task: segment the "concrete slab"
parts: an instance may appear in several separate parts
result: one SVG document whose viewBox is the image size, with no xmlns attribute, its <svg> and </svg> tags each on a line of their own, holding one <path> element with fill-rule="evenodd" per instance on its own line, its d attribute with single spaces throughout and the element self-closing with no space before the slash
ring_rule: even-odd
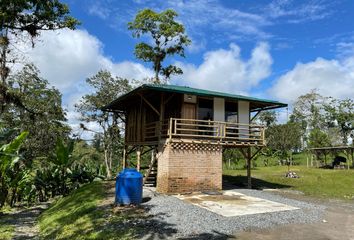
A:
<svg viewBox="0 0 354 240">
<path fill-rule="evenodd" d="M 199 193 L 198 194 L 182 195 L 175 195 L 175 197 L 192 204 L 223 216 L 228 217 L 256 214 L 274 212 L 295 210 L 300 208 L 293 207 L 285 204 L 245 195 L 234 190 L 226 190 L 219 195 Z"/>
</svg>

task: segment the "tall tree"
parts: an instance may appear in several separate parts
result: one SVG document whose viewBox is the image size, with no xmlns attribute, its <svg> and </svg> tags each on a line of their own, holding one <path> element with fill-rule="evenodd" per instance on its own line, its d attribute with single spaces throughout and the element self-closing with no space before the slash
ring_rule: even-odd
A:
<svg viewBox="0 0 354 240">
<path fill-rule="evenodd" d="M 301 144 L 301 137 L 302 133 L 300 124 L 294 123 L 289 122 L 289 123 L 271 126 L 266 131 L 266 136 L 267 146 L 274 151 L 279 151 L 281 157 L 288 157 L 291 152 L 296 149 L 300 148 Z"/>
<path fill-rule="evenodd" d="M 172 74 L 183 74 L 182 70 L 176 66 L 170 65 L 163 67 L 162 63 L 167 56 L 179 55 L 184 57 L 184 48 L 192 42 L 185 33 L 185 27 L 174 19 L 179 15 L 174 11 L 169 9 L 158 13 L 150 9 L 145 9 L 138 12 L 133 21 L 128 23 L 128 29 L 132 31 L 135 38 L 139 38 L 143 35 L 147 35 L 152 38 L 154 44 L 150 45 L 144 42 L 138 43 L 135 47 L 135 54 L 137 58 L 142 60 L 145 62 L 152 62 L 155 75 L 155 82 L 160 84 L 159 76 L 160 74 L 164 76 L 168 79 Z"/>
<path fill-rule="evenodd" d="M 31 160 L 37 157 L 47 156 L 55 147 L 58 137 L 66 138 L 70 131 L 69 126 L 65 124 L 65 113 L 61 105 L 61 95 L 58 90 L 49 86 L 48 81 L 39 77 L 39 71 L 35 66 L 28 64 L 22 70 L 15 74 L 10 76 L 8 80 L 10 92 L 18 97 L 21 102 L 31 109 L 35 109 L 42 114 L 34 114 L 25 110 L 14 103 L 9 103 L 5 111 L 2 115 L 2 119 L 4 126 L 10 128 L 15 126 L 22 131 L 28 131 L 29 135 L 23 146 L 25 156 L 27 163 L 31 163 Z"/>
<path fill-rule="evenodd" d="M 257 118 L 260 122 L 268 127 L 275 124 L 277 120 L 277 113 L 274 111 L 262 111 L 257 117 Z"/>
<path fill-rule="evenodd" d="M 114 154 L 121 142 L 120 135 L 120 123 L 117 114 L 108 112 L 101 111 L 101 108 L 117 98 L 122 94 L 131 90 L 131 87 L 127 79 L 112 76 L 110 72 L 106 71 L 99 71 L 97 74 L 91 77 L 86 80 L 87 84 L 95 90 L 95 92 L 91 94 L 87 94 L 82 97 L 79 104 L 76 104 L 76 108 L 81 114 L 81 120 L 87 122 L 92 122 L 96 123 L 100 126 L 102 138 L 101 144 L 103 145 L 107 179 L 112 177 L 113 159 L 114 155 L 120 156 L 118 154 Z M 83 125 L 81 126 L 85 129 L 90 130 Z"/>
<path fill-rule="evenodd" d="M 317 128 L 314 128 L 310 133 L 308 139 L 308 146 L 312 148 L 325 147 L 331 146 L 331 141 L 328 134 L 325 132 Z"/>
<path fill-rule="evenodd" d="M 324 111 L 323 106 L 327 100 L 326 98 L 322 96 L 314 90 L 306 94 L 299 97 L 296 101 L 293 106 L 293 112 L 290 118 L 290 122 L 299 123 L 302 129 L 302 147 L 305 147 L 308 140 L 308 136 L 313 129 L 324 129 L 326 126 L 324 115 Z"/>
<path fill-rule="evenodd" d="M 293 109 L 293 113 L 291 117 L 292 121 L 301 123 L 306 124 L 306 128 L 310 129 L 321 128 L 325 125 L 323 111 L 323 105 L 326 100 L 326 98 L 317 93 L 316 90 L 312 90 L 311 92 L 304 95 L 300 96 L 294 104 Z"/>
<path fill-rule="evenodd" d="M 353 136 L 354 130 L 354 101 L 351 99 L 337 100 L 339 99 L 330 99 L 332 100 L 328 103 L 324 105 L 326 112 L 326 118 L 327 122 L 329 125 L 329 127 L 338 127 L 342 138 L 342 142 L 345 146 L 348 142 L 348 140 L 349 136 Z"/>
<path fill-rule="evenodd" d="M 62 3 L 58 0 L 2 0 L 0 3 L 0 103 L 0 115 L 4 110 L 7 103 L 14 103 L 29 111 L 32 111 L 24 105 L 18 97 L 18 96 L 9 91 L 9 87 L 7 81 L 10 71 L 8 63 L 13 63 L 16 59 L 10 56 L 11 52 L 11 39 L 15 39 L 22 33 L 26 33 L 32 40 L 32 45 L 34 42 L 34 38 L 39 35 L 42 30 L 54 30 L 64 28 L 74 29 L 78 22 L 78 21 L 70 16 L 68 6 Z M 11 35 L 15 37 L 10 38 Z"/>
</svg>

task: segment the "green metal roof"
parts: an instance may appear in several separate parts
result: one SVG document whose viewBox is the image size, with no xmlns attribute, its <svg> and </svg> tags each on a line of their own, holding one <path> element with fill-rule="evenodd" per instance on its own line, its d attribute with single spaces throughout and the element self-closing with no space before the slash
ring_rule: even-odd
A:
<svg viewBox="0 0 354 240">
<path fill-rule="evenodd" d="M 270 105 L 275 105 L 275 107 L 273 108 L 286 107 L 287 104 L 276 101 L 251 97 L 246 96 L 220 92 L 201 89 L 184 86 L 173 85 L 161 84 L 144 84 L 121 96 L 101 109 L 109 110 L 107 109 L 112 109 L 111 107 L 130 96 L 134 95 L 134 94 L 143 90 L 152 90 L 164 92 L 170 92 L 175 93 L 188 94 L 200 96 L 215 97 L 226 98 L 236 100 L 243 100 L 252 102 L 267 103 Z"/>
</svg>

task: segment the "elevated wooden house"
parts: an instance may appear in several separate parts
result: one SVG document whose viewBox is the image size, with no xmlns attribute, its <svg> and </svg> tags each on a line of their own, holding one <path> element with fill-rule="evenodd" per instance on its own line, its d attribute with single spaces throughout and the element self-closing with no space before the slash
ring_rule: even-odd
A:
<svg viewBox="0 0 354 240">
<path fill-rule="evenodd" d="M 167 193 L 175 193 L 208 190 L 220 190 L 222 186 L 222 151 L 226 148 L 239 148 L 248 161 L 248 173 L 250 177 L 250 163 L 255 151 L 251 151 L 251 147 L 260 150 L 265 144 L 265 135 L 263 126 L 252 124 L 252 120 L 260 111 L 284 107 L 288 105 L 280 102 L 231 94 L 173 85 L 153 85 L 147 84 L 139 87 L 117 99 L 103 108 L 107 111 L 112 111 L 124 115 L 125 123 L 125 147 L 123 159 L 124 165 L 130 153 L 137 151 L 137 167 L 140 171 L 140 157 L 148 149 L 153 152 L 150 166 L 145 175 L 145 183 L 156 183 L 157 191 Z"/>
</svg>

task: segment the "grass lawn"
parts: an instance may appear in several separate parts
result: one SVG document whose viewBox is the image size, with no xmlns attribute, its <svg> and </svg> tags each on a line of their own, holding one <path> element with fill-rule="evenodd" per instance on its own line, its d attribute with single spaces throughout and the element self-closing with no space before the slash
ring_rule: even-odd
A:
<svg viewBox="0 0 354 240">
<path fill-rule="evenodd" d="M 328 169 L 308 168 L 305 166 L 292 166 L 290 170 L 295 172 L 301 177 L 297 179 L 285 178 L 284 176 L 287 171 L 287 166 L 272 166 L 270 167 L 258 167 L 251 172 L 253 179 L 253 186 L 257 188 L 288 188 L 301 191 L 307 195 L 322 198 L 333 198 L 350 200 L 354 200 L 354 170 L 336 170 Z M 223 170 L 224 179 L 237 185 L 245 186 L 247 185 L 246 170 Z"/>
<path fill-rule="evenodd" d="M 137 229 L 129 228 L 120 228 L 120 226 L 125 225 L 121 223 L 132 218 L 140 217 L 138 213 L 132 212 L 119 213 L 115 214 L 112 210 L 113 209 L 110 205 L 102 206 L 99 204 L 107 198 L 107 190 L 112 183 L 102 182 L 93 182 L 93 183 L 86 185 L 75 191 L 67 197 L 60 199 L 41 215 L 39 219 L 40 235 L 42 239 L 132 239 Z"/>
</svg>

